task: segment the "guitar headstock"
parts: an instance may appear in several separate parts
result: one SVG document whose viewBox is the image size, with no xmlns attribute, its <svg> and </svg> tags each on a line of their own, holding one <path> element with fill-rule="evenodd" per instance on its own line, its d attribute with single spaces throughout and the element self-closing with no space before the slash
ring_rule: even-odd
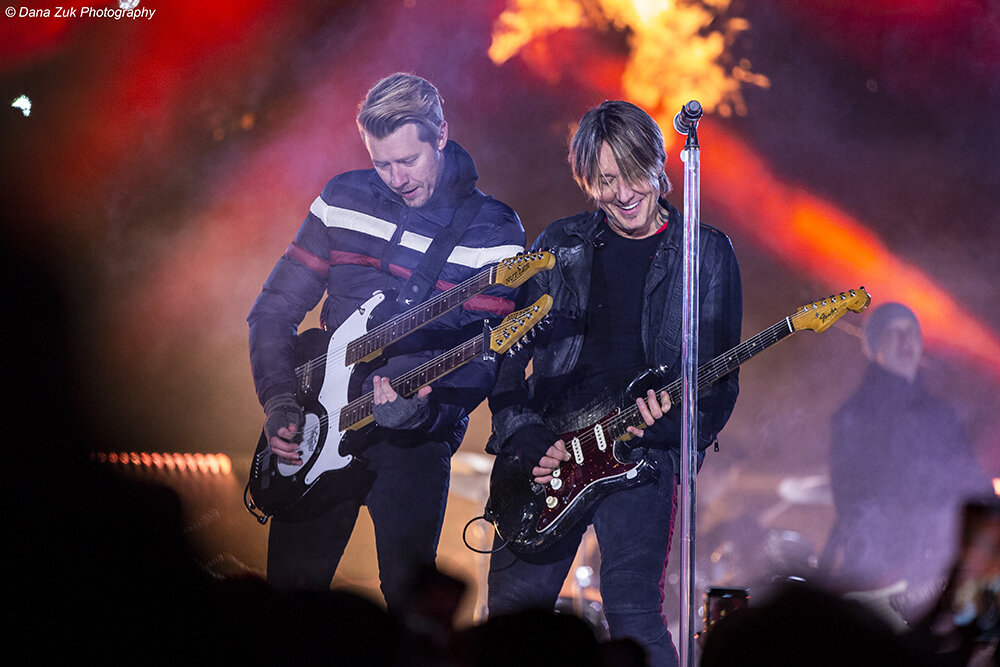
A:
<svg viewBox="0 0 1000 667">
<path fill-rule="evenodd" d="M 520 285 L 533 275 L 542 271 L 551 269 L 555 264 L 555 257 L 550 251 L 538 251 L 519 255 L 500 261 L 495 268 L 495 283 L 504 285 L 508 287 L 515 287 Z"/>
<path fill-rule="evenodd" d="M 840 293 L 801 307 L 796 313 L 789 318 L 795 331 L 808 329 L 818 332 L 823 332 L 848 311 L 861 312 L 865 310 L 871 302 L 871 299 L 863 286 L 858 289 Z"/>
<path fill-rule="evenodd" d="M 537 324 L 543 320 L 552 306 L 553 300 L 548 294 L 543 294 L 534 304 L 528 307 L 514 312 L 506 316 L 502 322 L 490 331 L 490 347 L 492 351 L 499 353 L 505 353 L 509 350 Z"/>
</svg>

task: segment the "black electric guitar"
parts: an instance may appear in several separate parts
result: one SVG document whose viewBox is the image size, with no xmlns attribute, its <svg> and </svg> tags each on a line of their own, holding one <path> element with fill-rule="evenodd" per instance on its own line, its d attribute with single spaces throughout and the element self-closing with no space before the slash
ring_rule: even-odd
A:
<svg viewBox="0 0 1000 667">
<path fill-rule="evenodd" d="M 635 404 L 635 396 L 644 396 L 647 389 L 667 391 L 674 407 L 682 401 L 681 379 L 660 387 L 663 369 L 651 369 L 635 379 L 626 391 L 613 394 L 610 400 L 600 396 L 591 406 L 572 414 L 546 419 L 547 425 L 565 442 L 571 458 L 554 471 L 552 481 L 543 486 L 525 475 L 512 455 L 501 453 L 495 460 L 490 481 L 490 493 L 486 515 L 494 524 L 498 534 L 513 551 L 524 553 L 540 551 L 560 539 L 592 504 L 608 492 L 644 483 L 656 472 L 650 457 L 628 457 L 620 443 L 632 438 L 626 427 L 646 428 Z M 698 389 L 717 381 L 757 354 L 793 333 L 805 329 L 823 332 L 848 311 L 861 312 L 870 304 L 870 298 L 863 287 L 809 304 L 700 367 L 697 374 Z"/>
<path fill-rule="evenodd" d="M 336 495 L 335 473 L 352 469 L 359 459 L 346 451 L 345 442 L 362 428 L 373 422 L 374 395 L 372 391 L 351 401 L 347 396 L 350 367 L 330 368 L 335 365 L 328 362 L 316 366 L 302 376 L 296 398 L 306 413 L 301 445 L 302 465 L 290 464 L 271 453 L 266 436 L 262 433 L 251 463 L 250 479 L 245 489 L 244 500 L 247 509 L 263 524 L 272 516 L 291 521 L 308 518 L 325 506 L 324 498 Z M 391 381 L 399 396 L 410 397 L 420 389 L 478 357 L 506 353 L 547 315 L 553 299 L 547 294 L 539 298 L 533 305 L 510 314 L 493 330 L 484 324 L 484 332 Z M 298 337 L 296 350 L 311 360 L 318 350 L 332 348 L 322 330 L 313 329 Z"/>
</svg>

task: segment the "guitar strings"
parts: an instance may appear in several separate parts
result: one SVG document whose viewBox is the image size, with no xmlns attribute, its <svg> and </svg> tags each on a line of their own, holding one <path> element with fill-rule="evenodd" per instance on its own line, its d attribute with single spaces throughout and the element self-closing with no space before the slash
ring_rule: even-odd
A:
<svg viewBox="0 0 1000 667">
<path fill-rule="evenodd" d="M 389 331 L 400 322 L 415 316 L 420 312 L 425 312 L 445 301 L 452 295 L 463 292 L 484 279 L 488 279 L 486 285 L 481 287 L 478 291 L 483 291 L 492 284 L 492 274 L 496 267 L 491 268 L 472 277 L 450 289 L 433 297 L 416 308 L 377 326 L 358 338 L 336 347 L 322 355 L 304 363 L 295 369 L 297 379 L 301 380 L 319 366 L 325 365 L 331 356 L 339 357 L 351 346 L 362 340 L 370 340 L 378 337 Z M 442 311 L 441 315 L 448 311 Z"/>
<path fill-rule="evenodd" d="M 461 354 L 471 348 L 477 350 L 481 349 L 484 334 L 481 334 L 457 346 L 451 350 L 405 373 L 393 382 L 399 386 L 408 383 L 422 374 L 429 371 L 440 364 Z M 372 413 L 374 393 L 370 392 L 357 398 L 342 407 L 338 416 L 342 416 L 353 410 L 362 410 L 363 416 L 351 424 L 357 423 Z M 303 432 L 303 436 L 307 433 L 312 434 L 316 428 L 327 426 L 330 422 L 330 414 L 325 414 L 319 418 L 317 426 Z M 476 355 L 471 355 L 466 362 Z"/>
<path fill-rule="evenodd" d="M 420 305 L 420 311 L 424 312 L 440 305 L 454 295 L 462 294 L 467 299 L 491 286 L 493 281 L 492 275 L 495 267 L 491 268 L 476 275 L 433 297 Z M 377 326 L 364 336 L 351 342 L 348 346 L 362 339 L 370 339 L 375 338 L 379 335 L 390 331 L 393 326 L 406 319 L 417 315 L 417 309 L 410 311 Z M 482 283 L 485 279 L 485 285 L 479 285 L 475 291 L 465 293 L 477 283 Z M 441 311 L 438 315 L 443 314 L 448 311 Z"/>
<path fill-rule="evenodd" d="M 534 261 L 533 257 L 542 255 L 545 251 L 539 251 L 506 259 L 475 275 L 424 302 L 420 308 L 420 312 L 425 312 L 429 309 L 439 306 L 456 294 L 464 296 L 463 301 L 481 293 L 490 287 L 497 283 L 497 274 L 501 268 L 508 268 L 512 265 L 530 264 Z M 416 308 L 377 326 L 363 336 L 347 343 L 345 347 L 334 349 L 338 354 L 362 340 L 371 340 L 391 330 L 392 327 L 408 318 L 416 316 L 418 312 Z M 330 353 L 307 362 L 310 371 L 318 363 L 325 363 Z M 379 348 L 363 348 L 369 353 Z M 439 312 L 435 317 L 442 315 L 452 308 Z M 392 336 L 392 340 L 383 343 L 380 348 L 396 338 Z"/>
<path fill-rule="evenodd" d="M 725 354 L 707 363 L 698 370 L 698 388 L 706 385 L 711 377 L 713 382 L 732 370 L 728 362 L 734 358 L 739 360 L 738 366 L 764 349 L 794 331 L 789 329 L 787 319 L 783 319 L 748 340 L 741 343 Z M 628 407 L 622 407 L 616 415 L 609 419 L 604 428 L 605 434 L 605 442 L 611 443 L 628 433 L 627 426 L 646 428 L 645 422 L 642 418 L 637 405 L 633 404 Z M 595 448 L 599 449 L 596 429 L 592 428 L 577 437 L 585 455 L 594 452 Z M 665 390 L 671 398 L 672 407 L 679 404 L 682 379 L 677 379 L 655 392 L 659 394 Z M 765 345 L 760 345 L 767 338 L 774 338 Z M 761 349 L 749 351 L 759 345 Z"/>
<path fill-rule="evenodd" d="M 423 378 L 419 384 L 424 385 L 443 376 L 474 358 L 485 347 L 486 333 L 476 336 L 456 346 L 447 352 L 434 358 L 403 374 L 394 380 L 395 386 L 401 386 L 410 382 L 435 368 L 457 357 L 463 360 L 447 371 L 429 379 Z M 344 405 L 339 412 L 338 429 L 344 415 L 361 409 L 363 415 L 354 421 L 352 425 L 362 420 L 372 413 L 374 391 L 368 393 Z M 490 336 L 501 330 L 514 328 L 510 335 L 514 335 L 528 322 L 523 318 L 510 322 L 506 319 L 488 332 Z M 303 431 L 303 436 L 314 433 L 316 427 L 328 426 L 330 422 L 330 414 L 325 414 L 319 417 L 317 426 Z M 523 329 L 525 333 L 530 330 L 530 326 Z M 518 314 L 512 313 L 508 319 Z M 464 359 L 462 355 L 467 355 Z"/>
<path fill-rule="evenodd" d="M 717 357 L 700 368 L 698 372 L 698 389 L 717 380 L 771 345 L 802 328 L 801 320 L 808 317 L 822 302 L 833 301 L 838 297 L 834 296 L 826 300 L 814 302 L 797 310 L 794 314 L 780 320 L 758 334 L 734 347 L 729 353 Z M 627 426 L 646 427 L 637 406 L 634 404 L 622 410 L 609 420 L 606 429 L 606 441 L 612 442 L 628 433 Z M 673 405 L 681 404 L 680 390 L 683 380 L 679 378 L 656 392 L 667 391 Z M 589 453 L 597 446 L 597 438 L 592 429 L 586 435 L 578 436 L 580 444 Z M 729 367 L 732 359 L 737 359 L 736 366 Z M 842 293 L 839 297 L 844 298 L 847 293 Z M 849 308 L 851 304 L 841 304 Z"/>
<path fill-rule="evenodd" d="M 456 346 L 447 352 L 434 358 L 403 374 L 394 380 L 396 386 L 402 386 L 430 372 L 438 366 L 456 358 L 462 359 L 461 363 L 457 364 L 446 372 L 429 379 L 423 378 L 419 384 L 423 385 L 441 377 L 474 358 L 485 345 L 485 333 L 476 336 Z M 344 405 L 339 412 L 338 429 L 343 416 L 353 411 L 361 410 L 363 414 L 360 418 L 355 420 L 351 425 L 360 421 L 372 413 L 374 391 L 368 393 Z M 506 324 L 502 323 L 489 331 L 491 336 L 499 330 L 515 327 L 511 335 L 517 334 L 517 330 L 527 323 L 524 319 Z M 317 427 L 327 426 L 330 422 L 330 414 L 324 414 L 318 420 Z M 312 428 L 302 432 L 312 434 L 316 428 Z M 523 331 L 527 332 L 532 327 L 526 327 Z"/>
<path fill-rule="evenodd" d="M 485 284 L 479 285 L 476 291 L 468 292 L 464 299 L 469 298 L 484 291 L 495 283 L 495 277 L 500 267 L 515 264 L 531 263 L 530 257 L 543 254 L 536 252 L 502 261 L 437 295 L 420 305 L 420 312 L 425 312 L 430 308 L 435 307 L 455 294 L 464 293 L 477 284 L 485 280 Z M 404 320 L 417 314 L 417 308 L 381 324 L 357 339 L 328 351 L 324 354 L 302 364 L 295 369 L 296 378 L 300 381 L 313 371 L 317 366 L 325 364 L 331 356 L 339 356 L 346 351 L 348 347 L 362 340 L 371 340 L 391 330 L 393 326 Z M 448 310 L 440 312 L 437 316 L 443 315 Z"/>
</svg>

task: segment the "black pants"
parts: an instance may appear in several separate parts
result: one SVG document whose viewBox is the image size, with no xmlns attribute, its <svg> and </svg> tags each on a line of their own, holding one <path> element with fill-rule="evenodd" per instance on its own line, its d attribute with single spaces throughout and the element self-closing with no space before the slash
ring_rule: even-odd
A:
<svg viewBox="0 0 1000 667">
<path fill-rule="evenodd" d="M 600 590 L 611 637 L 634 639 L 644 647 L 650 665 L 658 667 L 676 666 L 679 660 L 663 614 L 665 575 L 677 505 L 677 480 L 669 456 L 662 452 L 651 452 L 658 463 L 659 476 L 655 481 L 632 488 L 613 492 L 600 500 L 590 514 L 589 521 L 594 527 L 601 555 L 600 574 Z M 588 521 L 582 520 L 577 529 L 548 549 L 537 554 L 519 556 L 507 548 L 492 553 L 488 578 L 488 603 L 490 616 L 515 613 L 534 608 L 553 609 L 573 561 Z M 501 543 L 497 537 L 493 547 L 498 549 Z"/>
<path fill-rule="evenodd" d="M 445 512 L 449 484 L 451 447 L 443 442 L 399 438 L 398 434 L 377 431 L 380 436 L 360 453 L 366 463 L 362 476 L 355 479 L 348 498 L 337 503 L 316 519 L 300 522 L 272 521 L 269 534 L 267 572 L 268 581 L 277 588 L 288 590 L 328 590 L 353 530 L 362 504 L 367 507 L 374 526 L 381 590 L 390 610 L 404 603 L 408 588 L 422 569 L 433 565 Z"/>
</svg>

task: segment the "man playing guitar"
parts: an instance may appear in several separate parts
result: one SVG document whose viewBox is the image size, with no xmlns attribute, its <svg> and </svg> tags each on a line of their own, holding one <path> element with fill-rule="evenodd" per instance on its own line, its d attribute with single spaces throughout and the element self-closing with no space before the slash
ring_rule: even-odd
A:
<svg viewBox="0 0 1000 667">
<path fill-rule="evenodd" d="M 393 74 L 373 85 L 360 107 L 357 126 L 375 168 L 342 173 L 329 181 L 312 205 L 295 238 L 278 261 L 249 314 L 250 358 L 257 395 L 266 412 L 264 452 L 292 470 L 307 463 L 303 409 L 296 397 L 301 388 L 295 358 L 298 325 L 326 294 L 320 322 L 327 331 L 337 331 L 347 320 L 372 317 L 364 306 L 378 293 L 386 295 L 382 307 L 397 304 L 400 311 L 462 283 L 482 269 L 524 250 L 525 234 L 513 209 L 476 189 L 478 175 L 471 157 L 450 138 L 437 89 L 426 80 L 410 74 Z M 377 359 L 357 362 L 350 374 L 350 389 L 336 388 L 350 398 L 374 392 L 374 425 L 356 433 L 343 455 L 356 457 L 365 464 L 326 474 L 333 494 L 304 496 L 311 512 L 292 518 L 274 513 L 268 539 L 267 579 L 278 588 L 328 590 L 362 506 L 366 505 L 374 525 L 382 593 L 390 610 L 405 604 L 406 593 L 417 571 L 433 566 L 448 493 L 450 459 L 464 436 L 470 412 L 483 400 L 495 380 L 495 363 L 480 357 L 409 397 L 398 394 L 391 381 L 484 330 L 484 320 L 495 321 L 514 310 L 510 291 L 489 288 L 383 349 Z M 432 254 L 442 259 L 432 272 L 425 261 Z M 449 244 L 435 244 L 437 238 L 450 238 Z"/>
<path fill-rule="evenodd" d="M 487 449 L 499 455 L 493 470 L 513 459 L 520 475 L 547 489 L 563 488 L 574 481 L 556 476 L 561 462 L 583 457 L 582 445 L 558 437 L 608 413 L 587 409 L 605 394 L 621 394 L 625 379 L 651 368 L 662 368 L 668 376 L 680 376 L 682 299 L 682 221 L 679 212 L 663 198 L 671 188 L 664 171 L 666 157 L 661 131 L 647 113 L 627 102 L 608 101 L 585 113 L 571 143 L 570 160 L 576 182 L 597 204 L 598 212 L 578 214 L 552 222 L 535 241 L 535 247 L 553 248 L 557 267 L 528 281 L 525 299 L 544 293 L 552 296 L 551 324 L 537 336 L 531 349 L 532 373 L 526 380 L 527 355 L 501 359 L 496 386 L 490 398 L 493 432 Z M 570 532 L 552 545 L 530 554 L 507 547 L 503 535 L 497 535 L 487 584 L 490 616 L 534 608 L 553 608 L 588 523 L 594 526 L 601 553 L 600 589 L 611 636 L 633 638 L 646 649 L 650 665 L 676 665 L 678 659 L 662 614 L 664 575 L 674 521 L 681 428 L 680 410 L 670 411 L 669 393 L 649 390 L 630 400 L 642 415 L 641 428 L 629 425 L 628 432 L 655 463 L 655 478 L 609 493 L 596 502 Z M 742 312 L 742 292 L 737 261 L 727 236 L 702 224 L 701 238 L 699 351 L 708 359 L 739 343 Z M 735 370 L 699 394 L 699 451 L 712 444 L 733 410 L 738 390 Z M 502 487 L 492 486 L 490 502 L 495 510 L 506 501 Z M 563 416 L 578 413 L 578 425 Z M 556 503 L 554 493 L 545 500 Z"/>
</svg>

